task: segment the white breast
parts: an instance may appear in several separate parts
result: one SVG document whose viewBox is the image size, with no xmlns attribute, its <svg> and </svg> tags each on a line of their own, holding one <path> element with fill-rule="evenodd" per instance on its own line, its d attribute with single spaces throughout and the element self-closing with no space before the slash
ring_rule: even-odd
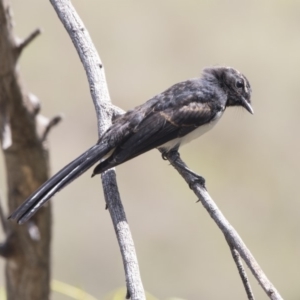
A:
<svg viewBox="0 0 300 300">
<path fill-rule="evenodd" d="M 180 138 L 177 138 L 170 141 L 166 143 L 159 147 L 160 148 L 164 148 L 166 152 L 167 151 L 173 148 L 177 145 L 180 144 L 181 146 L 188 143 L 193 140 L 199 137 L 214 127 L 221 117 L 224 111 L 224 109 L 216 114 L 215 118 L 211 120 L 212 121 L 204 125 L 200 126 L 188 134 Z"/>
</svg>

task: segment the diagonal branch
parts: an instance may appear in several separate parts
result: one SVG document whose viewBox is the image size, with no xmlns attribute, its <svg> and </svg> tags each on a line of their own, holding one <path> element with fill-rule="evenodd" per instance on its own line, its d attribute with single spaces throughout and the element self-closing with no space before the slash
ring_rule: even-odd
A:
<svg viewBox="0 0 300 300">
<path fill-rule="evenodd" d="M 68 33 L 76 49 L 85 69 L 90 88 L 90 92 L 93 100 L 96 112 L 98 124 L 98 132 L 99 138 L 103 134 L 110 125 L 113 114 L 111 107 L 111 103 L 102 62 L 82 21 L 69 0 L 50 0 L 58 16 Z M 126 219 L 125 212 L 122 205 L 119 193 L 114 170 L 109 170 L 101 175 L 105 198 L 114 226 L 122 255 L 126 278 L 127 290 L 127 298 L 131 297 L 134 300 L 141 300 L 145 299 L 145 294 L 140 276 L 138 264 L 133 241 Z"/>
<path fill-rule="evenodd" d="M 20 41 L 17 42 L 17 44 L 16 51 L 18 56 L 22 53 L 23 49 L 29 45 L 32 41 L 42 33 L 42 31 L 39 27 L 32 32 L 24 39 Z"/>
<path fill-rule="evenodd" d="M 218 226 L 224 235 L 231 249 L 233 248 L 236 249 L 247 265 L 250 269 L 252 273 L 264 290 L 271 300 L 283 300 L 279 293 L 264 273 L 255 259 L 238 234 L 225 217 L 219 209 L 207 191 L 199 182 L 199 178 L 187 171 L 187 170 L 183 168 L 187 166 L 185 164 L 178 155 L 178 153 L 170 152 L 165 155 L 174 168 L 176 169 L 185 180 L 201 202 L 212 218 Z"/>
<path fill-rule="evenodd" d="M 52 119 L 47 119 L 47 123 L 43 129 L 43 131 L 41 135 L 41 140 L 42 142 L 46 140 L 48 135 L 53 127 L 60 123 L 61 122 L 63 118 L 62 115 L 57 115 L 51 118 Z"/>
<path fill-rule="evenodd" d="M 254 296 L 252 291 L 251 288 L 250 283 L 247 276 L 246 272 L 243 266 L 241 258 L 238 251 L 231 245 L 230 244 L 230 248 L 232 255 L 232 256 L 235 262 L 239 273 L 245 289 L 248 299 L 249 300 L 254 300 Z"/>
</svg>

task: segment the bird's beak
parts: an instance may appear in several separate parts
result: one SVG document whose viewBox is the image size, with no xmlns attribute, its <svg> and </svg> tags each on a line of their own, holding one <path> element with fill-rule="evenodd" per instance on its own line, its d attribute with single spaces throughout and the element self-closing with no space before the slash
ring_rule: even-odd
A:
<svg viewBox="0 0 300 300">
<path fill-rule="evenodd" d="M 254 114 L 254 110 L 253 109 L 247 100 L 243 97 L 242 98 L 242 105 L 249 113 Z"/>
</svg>

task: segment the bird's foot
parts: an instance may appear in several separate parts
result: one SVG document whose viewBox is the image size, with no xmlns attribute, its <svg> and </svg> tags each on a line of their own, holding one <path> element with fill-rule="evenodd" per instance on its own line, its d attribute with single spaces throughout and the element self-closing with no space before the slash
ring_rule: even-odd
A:
<svg viewBox="0 0 300 300">
<path fill-rule="evenodd" d="M 183 169 L 190 174 L 192 178 L 190 180 L 189 186 L 192 190 L 193 189 L 193 185 L 195 184 L 199 184 L 205 189 L 206 189 L 205 182 L 205 181 L 204 177 L 201 176 L 196 173 L 190 169 L 186 166 L 183 166 Z"/>
<path fill-rule="evenodd" d="M 189 173 L 189 174 L 191 178 L 189 184 L 189 186 L 192 190 L 193 189 L 194 184 L 200 184 L 205 190 L 206 188 L 205 183 L 205 179 L 201 176 L 197 174 L 190 169 L 180 160 L 180 155 L 178 151 L 176 150 L 172 150 L 168 152 L 167 151 L 163 152 L 162 153 L 162 158 L 165 160 L 170 160 L 171 164 L 175 163 L 176 161 L 176 166 Z M 176 160 L 178 160 L 179 158 L 179 161 Z"/>
<path fill-rule="evenodd" d="M 193 188 L 195 184 L 200 184 L 202 188 L 204 188 L 206 191 L 205 179 L 201 176 L 193 172 L 191 175 L 194 177 L 190 180 L 189 185 L 190 189 L 194 189 Z"/>
</svg>

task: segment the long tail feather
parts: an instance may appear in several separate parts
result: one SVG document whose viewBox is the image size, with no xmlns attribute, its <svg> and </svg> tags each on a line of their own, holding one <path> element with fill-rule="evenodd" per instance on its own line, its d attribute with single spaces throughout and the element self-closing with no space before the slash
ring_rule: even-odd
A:
<svg viewBox="0 0 300 300">
<path fill-rule="evenodd" d="M 9 218 L 17 220 L 20 225 L 25 222 L 35 214 L 40 207 L 44 204 L 57 192 L 66 186 L 86 171 L 96 163 L 111 150 L 106 144 L 97 144 L 89 149 L 81 155 L 66 166 L 46 182 L 31 195 L 25 201 L 25 202 L 16 209 Z"/>
</svg>

